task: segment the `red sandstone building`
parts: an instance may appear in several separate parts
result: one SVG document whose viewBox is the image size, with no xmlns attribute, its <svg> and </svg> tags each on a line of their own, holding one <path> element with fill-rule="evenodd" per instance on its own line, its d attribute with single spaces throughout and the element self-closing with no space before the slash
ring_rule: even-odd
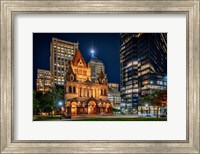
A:
<svg viewBox="0 0 200 154">
<path fill-rule="evenodd" d="M 92 82 L 91 79 L 91 69 L 90 65 L 86 63 L 84 59 L 79 50 L 77 50 L 75 55 L 68 66 L 66 73 L 65 84 L 65 101 L 66 113 L 72 115 L 90 114 L 88 115 L 97 114 L 111 114 L 112 112 L 112 108 L 111 103 L 108 99 L 108 87 L 107 83 L 108 81 L 106 75 L 101 71 L 96 80 Z"/>
</svg>

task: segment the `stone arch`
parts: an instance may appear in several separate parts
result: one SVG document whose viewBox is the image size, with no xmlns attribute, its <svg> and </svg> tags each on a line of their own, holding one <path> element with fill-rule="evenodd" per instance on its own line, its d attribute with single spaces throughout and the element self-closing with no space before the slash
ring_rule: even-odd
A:
<svg viewBox="0 0 200 154">
<path fill-rule="evenodd" d="M 71 105 L 71 114 L 73 115 L 77 115 L 77 102 L 72 102 Z"/>
<path fill-rule="evenodd" d="M 90 100 L 88 103 L 88 114 L 95 114 L 96 113 L 97 105 L 95 101 L 94 100 Z"/>
<path fill-rule="evenodd" d="M 105 113 L 107 114 L 112 112 L 111 109 L 112 111 L 112 106 L 110 102 L 106 102 L 105 105 Z"/>
</svg>

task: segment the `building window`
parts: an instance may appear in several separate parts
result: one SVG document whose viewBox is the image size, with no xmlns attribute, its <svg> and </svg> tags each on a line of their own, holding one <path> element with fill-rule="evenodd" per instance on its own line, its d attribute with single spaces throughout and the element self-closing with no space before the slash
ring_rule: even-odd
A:
<svg viewBox="0 0 200 154">
<path fill-rule="evenodd" d="M 103 95 L 103 89 L 101 89 L 101 95 Z"/>
<path fill-rule="evenodd" d="M 105 88 L 104 91 L 104 95 L 107 96 L 107 93 Z"/>
<path fill-rule="evenodd" d="M 74 77 L 72 76 L 70 76 L 70 80 L 73 81 L 74 79 Z"/>
<path fill-rule="evenodd" d="M 82 97 L 81 92 L 82 94 L 82 88 L 80 88 L 80 97 Z"/>
<path fill-rule="evenodd" d="M 73 93 L 76 93 L 76 89 L 77 88 L 73 87 Z"/>
<path fill-rule="evenodd" d="M 72 88 L 73 87 L 69 86 L 69 93 L 72 93 Z"/>
<path fill-rule="evenodd" d="M 87 90 L 87 97 L 89 97 L 89 90 Z"/>
</svg>

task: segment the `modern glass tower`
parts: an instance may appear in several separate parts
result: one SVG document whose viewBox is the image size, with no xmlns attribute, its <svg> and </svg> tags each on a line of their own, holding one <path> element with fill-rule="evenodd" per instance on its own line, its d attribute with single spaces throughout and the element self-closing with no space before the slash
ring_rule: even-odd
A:
<svg viewBox="0 0 200 154">
<path fill-rule="evenodd" d="M 155 90 L 167 90 L 167 33 L 124 33 L 120 35 L 121 39 L 120 62 L 120 89 L 122 102 L 121 104 L 121 108 L 132 109 L 137 109 L 139 101 L 139 97 L 146 93 L 150 93 Z"/>
<path fill-rule="evenodd" d="M 166 90 L 167 88 L 167 33 L 145 33 L 141 34 L 138 40 L 138 71 L 139 95 L 141 96 L 145 94 L 146 93 L 150 93 L 154 91 L 155 90 Z"/>
<path fill-rule="evenodd" d="M 120 34 L 121 39 L 120 62 L 120 82 L 121 102 L 121 108 L 130 109 L 136 108 L 138 104 L 138 49 L 137 44 L 138 38 L 140 35 L 139 33 L 135 34 L 127 33 L 122 33 L 124 34 Z"/>
</svg>

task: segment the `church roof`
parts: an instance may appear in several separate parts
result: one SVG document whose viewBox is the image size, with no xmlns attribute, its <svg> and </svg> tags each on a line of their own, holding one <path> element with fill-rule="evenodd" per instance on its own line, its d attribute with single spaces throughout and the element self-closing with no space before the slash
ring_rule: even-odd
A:
<svg viewBox="0 0 200 154">
<path fill-rule="evenodd" d="M 70 75 L 71 74 L 75 75 L 75 73 L 74 73 L 72 68 L 70 64 L 68 66 L 67 73 L 65 73 Z"/>
<path fill-rule="evenodd" d="M 74 79 L 72 80 L 77 81 L 76 79 L 76 75 L 73 70 L 71 65 L 69 62 L 66 72 L 66 77 L 65 75 L 66 81 L 70 81 L 70 76 L 73 75 L 74 77 Z"/>
<path fill-rule="evenodd" d="M 84 82 L 87 84 L 91 84 L 92 82 L 88 79 Z"/>
<path fill-rule="evenodd" d="M 85 68 L 86 66 L 87 68 L 87 65 L 80 51 L 77 49 L 74 57 L 72 60 L 72 64 L 75 66 L 77 66 L 80 60 L 81 60 Z"/>
</svg>

